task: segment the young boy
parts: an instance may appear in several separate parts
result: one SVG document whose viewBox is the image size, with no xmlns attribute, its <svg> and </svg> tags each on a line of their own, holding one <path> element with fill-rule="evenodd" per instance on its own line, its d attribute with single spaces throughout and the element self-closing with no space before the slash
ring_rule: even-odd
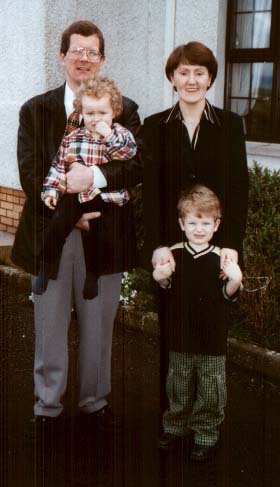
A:
<svg viewBox="0 0 280 487">
<path fill-rule="evenodd" d="M 39 273 L 33 284 L 33 292 L 40 295 L 46 290 L 49 277 L 56 279 L 60 257 L 65 240 L 83 213 L 98 211 L 102 213 L 109 211 L 110 202 L 121 207 L 131 198 L 126 188 L 119 191 L 103 192 L 93 186 L 86 191 L 78 194 L 64 194 L 66 190 L 66 172 L 70 163 L 79 162 L 89 167 L 95 164 L 103 164 L 113 160 L 130 160 L 136 153 L 136 144 L 132 134 L 126 129 L 112 120 L 122 112 L 122 97 L 114 81 L 104 77 L 98 77 L 86 81 L 80 86 L 74 102 L 75 116 L 70 122 L 76 129 L 69 132 L 69 124 L 43 186 L 42 198 L 48 208 L 56 210 L 49 226 L 40 257 L 41 264 Z M 90 231 L 82 234 L 87 274 L 83 294 L 85 299 L 91 299 L 98 294 L 97 280 L 98 276 L 98 237 L 102 232 L 102 217 L 90 221 Z M 80 114 L 83 119 L 85 125 L 80 128 L 78 119 Z"/>
<path fill-rule="evenodd" d="M 160 438 L 159 447 L 166 450 L 181 436 L 186 436 L 192 429 L 194 436 L 194 445 L 191 452 L 191 459 L 199 461 L 205 461 L 214 450 L 219 435 L 218 428 L 223 421 L 226 400 L 225 363 L 227 333 L 226 320 L 226 301 L 236 301 L 242 280 L 242 274 L 238 265 L 227 259 L 221 271 L 219 249 L 209 243 L 220 225 L 221 213 L 220 202 L 215 194 L 204 185 L 197 185 L 182 193 L 178 206 L 180 226 L 186 239 L 172 247 L 177 268 L 172 276 L 171 264 L 158 264 L 153 271 L 153 277 L 160 285 L 165 295 L 166 336 L 169 353 L 169 366 L 166 385 L 169 407 L 163 415 L 164 431 Z"/>
</svg>

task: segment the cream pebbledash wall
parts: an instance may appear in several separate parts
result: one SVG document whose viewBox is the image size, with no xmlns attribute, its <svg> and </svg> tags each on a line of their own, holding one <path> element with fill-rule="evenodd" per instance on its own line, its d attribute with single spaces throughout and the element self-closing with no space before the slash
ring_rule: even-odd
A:
<svg viewBox="0 0 280 487">
<path fill-rule="evenodd" d="M 16 139 L 18 123 L 18 113 L 21 103 L 32 95 L 40 92 L 45 86 L 45 73 L 44 66 L 45 46 L 44 26 L 45 8 L 43 0 L 38 0 L 34 2 L 27 0 L 1 0 L 0 7 L 0 63 L 1 67 L 0 74 L 0 110 L 1 114 L 0 121 L 0 151 L 1 155 L 0 186 L 6 186 L 12 188 L 19 188 L 16 154 Z M 40 18 L 40 22 L 35 21 Z"/>
<path fill-rule="evenodd" d="M 0 142 L 1 157 L 0 186 L 20 189 L 16 157 L 16 138 L 18 123 L 18 114 L 20 107 L 28 98 L 57 86 L 63 82 L 63 71 L 59 63 L 60 35 L 64 28 L 72 22 L 79 19 L 88 19 L 98 24 L 104 33 L 107 60 L 102 71 L 117 81 L 123 93 L 138 102 L 141 118 L 168 106 L 173 98 L 172 89 L 165 81 L 164 68 L 166 58 L 175 45 L 194 39 L 199 39 L 209 45 L 217 55 L 219 23 L 219 12 L 226 2 L 217 0 L 206 1 L 174 0 L 120 0 L 116 3 L 112 0 L 78 0 L 35 0 L 2 0 L 0 8 L 0 59 L 2 67 L 0 77 L 0 99 L 1 109 L 0 128 L 2 135 Z M 222 100 L 217 82 L 217 89 L 211 93 L 212 99 Z"/>
<path fill-rule="evenodd" d="M 209 46 L 218 58 L 219 70 L 217 80 L 209 92 L 209 100 L 219 106 L 223 106 L 224 82 L 224 58 L 227 0 L 138 0 L 101 0 L 66 0 L 1 0 L 0 11 L 0 60 L 2 68 L 0 74 L 0 103 L 1 107 L 0 128 L 1 132 L 0 145 L 1 157 L 0 187 L 20 189 L 16 156 L 16 140 L 18 124 L 18 114 L 20 107 L 28 98 L 57 86 L 63 82 L 63 71 L 59 63 L 59 49 L 61 32 L 72 22 L 79 19 L 88 19 L 98 24 L 104 33 L 105 41 L 106 63 L 101 71 L 117 81 L 124 95 L 131 97 L 138 103 L 141 119 L 150 114 L 170 106 L 176 99 L 169 83 L 165 80 L 164 67 L 168 55 L 176 45 L 193 40 L 200 40 Z M 253 157 L 261 162 L 265 162 L 265 155 L 256 153 Z"/>
</svg>

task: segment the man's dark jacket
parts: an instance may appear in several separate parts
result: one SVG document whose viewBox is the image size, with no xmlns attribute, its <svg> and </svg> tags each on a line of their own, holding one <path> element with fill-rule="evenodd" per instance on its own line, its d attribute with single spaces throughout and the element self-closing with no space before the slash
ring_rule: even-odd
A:
<svg viewBox="0 0 280 487">
<path fill-rule="evenodd" d="M 214 191 L 218 196 L 221 202 L 223 211 L 220 228 L 214 237 L 213 243 L 221 247 L 236 249 L 241 254 L 246 223 L 248 196 L 248 175 L 245 146 L 243 127 L 241 118 L 234 113 L 211 106 L 212 123 L 203 116 L 200 123 L 200 128 L 195 150 L 193 150 L 188 138 L 185 126 L 178 115 L 179 105 L 146 118 L 144 122 L 144 189 L 145 256 L 146 266 L 151 259 L 153 250 L 160 245 L 170 246 L 175 242 L 182 240 L 182 234 L 178 224 L 177 204 L 181 191 L 195 183 L 203 183 Z"/>
<path fill-rule="evenodd" d="M 52 214 L 41 200 L 41 193 L 43 181 L 47 174 L 58 149 L 66 127 L 66 114 L 64 104 L 64 93 L 65 85 L 41 95 L 37 96 L 27 101 L 20 110 L 20 121 L 18 135 L 18 158 L 20 181 L 26 196 L 26 200 L 12 250 L 12 259 L 15 264 L 32 274 L 37 274 L 38 268 L 38 257 L 42 244 L 42 240 Z M 100 233 L 98 250 L 99 254 L 100 274 L 106 274 L 126 270 L 136 265 L 138 259 L 135 232 L 134 231 L 132 201 L 121 207 L 110 203 L 102 215 L 102 228 Z M 134 186 L 141 181 L 141 167 L 139 155 L 132 161 L 114 161 L 99 167 L 107 181 L 106 191 L 111 191 L 126 187 Z M 130 99 L 123 97 L 123 113 L 116 121 L 128 128 L 133 134 L 139 146 L 140 121 L 137 111 L 137 105 Z"/>
</svg>

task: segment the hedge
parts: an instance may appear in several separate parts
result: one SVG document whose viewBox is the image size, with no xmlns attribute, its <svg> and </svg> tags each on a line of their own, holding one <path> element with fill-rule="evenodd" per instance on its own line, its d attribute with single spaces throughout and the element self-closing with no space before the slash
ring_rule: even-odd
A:
<svg viewBox="0 0 280 487">
<path fill-rule="evenodd" d="M 249 207 L 246 235 L 244 242 L 245 271 L 244 276 L 244 290 L 241 294 L 239 302 L 232 314 L 232 323 L 231 332 L 235 335 L 242 336 L 263 345 L 280 351 L 280 244 L 280 171 L 271 171 L 255 162 L 249 170 L 250 180 Z"/>
</svg>

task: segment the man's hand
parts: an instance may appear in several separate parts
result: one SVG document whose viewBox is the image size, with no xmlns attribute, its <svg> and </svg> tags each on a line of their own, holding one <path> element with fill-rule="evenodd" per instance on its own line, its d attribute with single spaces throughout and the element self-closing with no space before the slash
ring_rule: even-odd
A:
<svg viewBox="0 0 280 487">
<path fill-rule="evenodd" d="M 163 247 L 156 249 L 153 253 L 152 260 L 152 264 L 154 268 L 159 264 L 163 264 L 170 263 L 172 273 L 173 272 L 175 271 L 175 265 L 176 267 L 175 261 L 173 255 L 171 251 L 168 247 Z"/>
<path fill-rule="evenodd" d="M 98 218 L 101 216 L 101 212 L 92 212 L 88 213 L 84 213 L 77 223 L 76 223 L 75 227 L 81 230 L 89 231 L 90 227 L 89 226 L 89 220 L 93 219 Z"/>
<path fill-rule="evenodd" d="M 88 189 L 93 183 L 93 171 L 88 167 L 84 166 L 78 162 L 74 162 L 70 167 L 68 172 L 66 174 L 67 189 L 67 193 L 77 193 L 88 190 Z"/>
<path fill-rule="evenodd" d="M 223 269 L 224 264 L 226 260 L 237 263 L 238 261 L 238 253 L 236 250 L 227 248 L 223 248 L 221 249 L 220 258 L 220 268 Z"/>
</svg>

